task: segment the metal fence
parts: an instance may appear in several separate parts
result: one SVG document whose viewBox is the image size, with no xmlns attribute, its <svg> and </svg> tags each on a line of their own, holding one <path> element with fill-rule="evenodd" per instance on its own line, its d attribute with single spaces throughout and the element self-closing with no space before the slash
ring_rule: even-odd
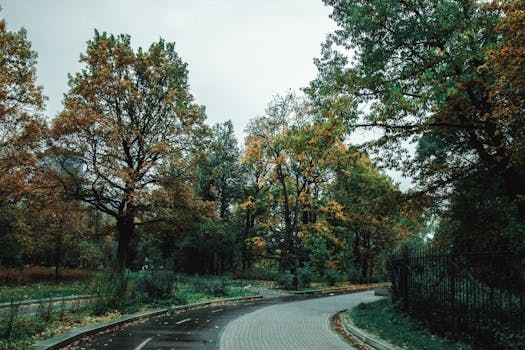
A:
<svg viewBox="0 0 525 350">
<path fill-rule="evenodd" d="M 467 253 L 455 254 L 432 251 L 419 251 L 404 249 L 393 257 L 390 262 L 393 298 L 407 312 L 417 319 L 425 321 L 433 329 L 442 333 L 448 333 L 473 343 L 480 349 L 493 349 L 516 348 L 512 345 L 525 340 L 525 256 L 502 253 Z"/>
</svg>

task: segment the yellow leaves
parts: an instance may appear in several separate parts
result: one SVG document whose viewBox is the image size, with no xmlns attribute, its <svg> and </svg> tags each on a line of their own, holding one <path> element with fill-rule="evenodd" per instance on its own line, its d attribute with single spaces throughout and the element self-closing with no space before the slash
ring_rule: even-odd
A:
<svg viewBox="0 0 525 350">
<path fill-rule="evenodd" d="M 303 191 L 299 195 L 299 202 L 304 205 L 309 205 L 313 204 L 313 202 L 312 198 L 310 194 Z"/>
<path fill-rule="evenodd" d="M 244 211 L 251 208 L 255 205 L 255 199 L 251 196 L 249 196 L 245 201 L 239 204 L 238 204 L 237 208 Z"/>
<path fill-rule="evenodd" d="M 258 159 L 262 156 L 263 147 L 262 146 L 262 140 L 258 138 L 254 137 L 247 138 L 247 142 L 243 158 L 244 163 L 250 163 Z"/>
<path fill-rule="evenodd" d="M 266 252 L 266 242 L 264 238 L 259 236 L 256 236 L 248 240 L 252 250 L 252 254 L 256 255 L 257 256 L 261 256 L 265 254 Z"/>
<path fill-rule="evenodd" d="M 331 215 L 338 220 L 346 220 L 345 210 L 344 206 L 340 203 L 336 201 L 332 200 L 328 201 L 325 206 L 321 206 L 321 211 Z"/>
<path fill-rule="evenodd" d="M 131 88 L 132 86 L 132 82 L 130 80 L 126 79 L 118 81 L 117 86 L 117 88 L 123 90 L 127 90 Z"/>
</svg>

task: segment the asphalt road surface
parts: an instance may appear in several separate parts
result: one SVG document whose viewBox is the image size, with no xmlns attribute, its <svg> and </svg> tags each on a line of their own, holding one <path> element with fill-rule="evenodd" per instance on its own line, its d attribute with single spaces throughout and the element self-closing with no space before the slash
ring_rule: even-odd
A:
<svg viewBox="0 0 525 350">
<path fill-rule="evenodd" d="M 83 342 L 70 346 L 66 349 L 127 350 L 177 349 L 231 350 L 240 349 L 244 350 L 257 349 L 275 350 L 280 349 L 352 349 L 349 345 L 330 329 L 329 317 L 337 311 L 365 302 L 376 300 L 372 291 L 324 297 L 287 296 L 268 298 L 255 302 L 224 305 L 187 312 L 175 315 L 155 318 L 88 338 Z"/>
</svg>

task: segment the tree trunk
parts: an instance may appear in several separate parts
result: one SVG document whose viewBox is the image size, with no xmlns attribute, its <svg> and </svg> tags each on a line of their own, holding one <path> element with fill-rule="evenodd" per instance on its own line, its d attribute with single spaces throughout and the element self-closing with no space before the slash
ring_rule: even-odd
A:
<svg viewBox="0 0 525 350">
<path fill-rule="evenodd" d="M 241 255 L 242 253 L 241 260 L 241 267 L 242 271 L 246 273 L 248 269 L 249 266 L 248 261 L 248 254 L 247 239 L 249 238 L 251 226 L 251 210 L 252 209 L 248 208 L 246 214 L 246 219 L 244 232 L 242 238 L 242 248 Z"/>
<path fill-rule="evenodd" d="M 61 263 L 63 238 L 62 233 L 59 233 L 59 234 L 55 236 L 55 257 L 54 261 L 55 267 L 55 283 L 58 284 L 59 282 L 59 271 Z"/>
<path fill-rule="evenodd" d="M 525 189 L 520 175 L 515 167 L 509 165 L 503 172 L 503 178 L 505 182 L 506 187 L 506 191 L 511 198 L 515 201 L 519 221 L 525 221 Z"/>
<path fill-rule="evenodd" d="M 360 241 L 360 234 L 356 232 L 353 244 L 353 264 L 356 269 L 361 265 L 361 261 L 360 246 L 361 242 Z"/>
<path fill-rule="evenodd" d="M 124 272 L 126 267 L 129 248 L 130 243 L 132 238 L 134 234 L 134 216 L 129 214 L 117 218 L 118 242 L 117 255 L 115 265 L 115 270 L 120 273 Z"/>
</svg>

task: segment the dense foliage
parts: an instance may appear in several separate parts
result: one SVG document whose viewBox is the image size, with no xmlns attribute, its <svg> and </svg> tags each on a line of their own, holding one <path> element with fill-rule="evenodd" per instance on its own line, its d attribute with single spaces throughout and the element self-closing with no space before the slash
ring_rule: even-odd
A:
<svg viewBox="0 0 525 350">
<path fill-rule="evenodd" d="M 288 288 L 297 288 L 319 278 L 333 284 L 344 278 L 355 282 L 386 278 L 385 263 L 389 254 L 402 243 L 433 231 L 435 243 L 458 250 L 511 250 L 522 253 L 525 212 L 523 125 L 524 5 L 519 1 L 404 0 L 392 1 L 325 0 L 339 29 L 329 36 L 316 63 L 320 73 L 301 94 L 276 95 L 269 103 L 264 114 L 250 119 L 243 146 L 239 147 L 231 121 L 206 127 L 204 109 L 195 102 L 190 92 L 187 67 L 175 50 L 175 44 L 160 40 L 146 49 L 132 49 L 130 36 L 95 32 L 80 59 L 83 69 L 70 77 L 63 110 L 47 126 L 40 116 L 45 105 L 41 87 L 36 85 L 36 56 L 23 30 L 9 33 L 5 21 L 0 22 L 0 265 L 15 267 L 30 264 L 53 266 L 58 280 L 61 267 L 132 269 L 162 269 L 201 274 L 235 273 L 239 276 L 275 279 Z M 380 166 L 395 167 L 418 182 L 416 189 L 403 193 Z M 351 144 L 352 133 L 362 128 L 380 130 L 380 136 L 364 145 Z M 163 293 L 148 279 L 139 285 L 150 294 Z"/>
<path fill-rule="evenodd" d="M 370 145 L 387 166 L 395 167 L 418 180 L 419 192 L 432 196 L 432 202 L 441 209 L 441 243 L 459 250 L 478 250 L 490 249 L 523 251 L 523 246 L 515 241 L 522 231 L 525 215 L 523 157 L 523 74 L 517 72 L 523 64 L 523 1 L 459 1 L 451 0 L 429 1 L 412 0 L 402 1 L 353 1 L 325 0 L 326 4 L 333 7 L 332 17 L 340 27 L 323 45 L 323 57 L 318 60 L 319 76 L 308 89 L 319 105 L 343 112 L 333 101 L 351 99 L 363 107 L 351 123 L 353 129 L 370 128 L 381 131 L 382 135 Z M 351 49 L 352 60 L 344 53 Z"/>
</svg>

